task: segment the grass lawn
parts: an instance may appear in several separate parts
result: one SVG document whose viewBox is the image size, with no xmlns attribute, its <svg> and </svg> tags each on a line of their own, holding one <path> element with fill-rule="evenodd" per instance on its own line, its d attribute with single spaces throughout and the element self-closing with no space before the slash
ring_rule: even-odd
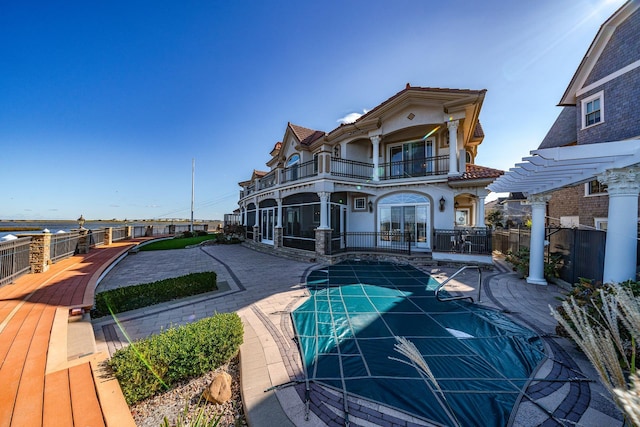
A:
<svg viewBox="0 0 640 427">
<path fill-rule="evenodd" d="M 182 249 L 188 246 L 196 245 L 204 241 L 209 240 L 216 239 L 216 234 L 206 234 L 208 235 L 183 238 L 185 237 L 156 241 L 158 242 L 153 242 L 146 245 L 140 246 L 139 250 L 142 251 L 163 250 L 178 249 Z"/>
</svg>

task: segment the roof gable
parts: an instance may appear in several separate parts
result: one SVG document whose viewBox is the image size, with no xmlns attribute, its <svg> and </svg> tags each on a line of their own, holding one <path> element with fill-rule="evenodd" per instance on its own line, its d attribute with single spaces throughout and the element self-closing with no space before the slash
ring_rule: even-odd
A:
<svg viewBox="0 0 640 427">
<path fill-rule="evenodd" d="M 576 105 L 576 101 L 577 93 L 586 86 L 588 79 L 611 40 L 617 28 L 623 23 L 635 12 L 640 8 L 640 1 L 629 0 L 612 15 L 608 20 L 603 23 L 577 69 L 560 101 L 559 105 L 563 106 Z"/>
</svg>

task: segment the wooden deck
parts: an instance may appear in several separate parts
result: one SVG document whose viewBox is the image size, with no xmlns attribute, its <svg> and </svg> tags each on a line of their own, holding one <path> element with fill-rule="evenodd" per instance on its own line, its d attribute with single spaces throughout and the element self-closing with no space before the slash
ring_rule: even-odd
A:
<svg viewBox="0 0 640 427">
<path fill-rule="evenodd" d="M 71 308 L 89 307 L 93 305 L 94 291 L 98 278 L 110 264 L 133 246 L 145 239 L 133 239 L 91 249 L 88 254 L 77 255 L 55 263 L 44 273 L 23 275 L 12 284 L 0 286 L 0 394 L 0 427 L 77 426 L 93 426 L 136 427 L 116 380 L 104 372 L 104 363 L 109 354 L 89 350 L 85 353 L 71 357 L 67 353 L 69 312 Z"/>
</svg>

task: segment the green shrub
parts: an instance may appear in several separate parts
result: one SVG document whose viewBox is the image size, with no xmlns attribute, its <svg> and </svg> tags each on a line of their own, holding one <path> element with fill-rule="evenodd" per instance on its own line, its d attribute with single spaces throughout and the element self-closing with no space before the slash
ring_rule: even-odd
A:
<svg viewBox="0 0 640 427">
<path fill-rule="evenodd" d="M 169 301 L 216 290 L 217 286 L 216 282 L 217 276 L 215 272 L 200 272 L 154 282 L 132 286 L 123 287 L 102 292 L 97 294 L 95 300 L 95 308 L 90 314 L 95 318 L 115 313 L 119 313 Z"/>
<path fill-rule="evenodd" d="M 202 230 L 198 230 L 197 232 L 196 230 L 196 236 L 207 236 L 209 233 L 206 231 Z"/>
<path fill-rule="evenodd" d="M 514 267 L 512 268 L 523 276 L 527 276 L 529 272 L 530 251 L 528 247 L 521 246 L 518 252 L 508 251 L 505 257 L 505 261 L 509 262 Z M 551 254 L 549 257 L 545 256 L 544 265 L 544 274 L 545 278 L 555 278 L 559 277 L 559 272 L 562 265 L 562 257 L 558 254 Z"/>
<path fill-rule="evenodd" d="M 126 400 L 130 404 L 134 403 L 170 388 L 180 381 L 200 376 L 217 368 L 236 356 L 243 341 L 243 326 L 240 317 L 235 313 L 221 313 L 184 326 L 173 327 L 159 334 L 135 342 L 125 348 L 118 350 L 108 362 L 119 382 Z"/>
</svg>

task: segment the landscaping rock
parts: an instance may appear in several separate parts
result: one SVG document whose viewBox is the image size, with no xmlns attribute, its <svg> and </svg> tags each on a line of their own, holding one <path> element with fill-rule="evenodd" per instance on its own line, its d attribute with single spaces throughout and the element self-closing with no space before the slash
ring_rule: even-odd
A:
<svg viewBox="0 0 640 427">
<path fill-rule="evenodd" d="M 231 386 L 232 377 L 228 373 L 220 372 L 215 375 L 211 383 L 204 391 L 203 395 L 207 401 L 217 404 L 221 404 L 226 402 L 232 397 Z"/>
</svg>

